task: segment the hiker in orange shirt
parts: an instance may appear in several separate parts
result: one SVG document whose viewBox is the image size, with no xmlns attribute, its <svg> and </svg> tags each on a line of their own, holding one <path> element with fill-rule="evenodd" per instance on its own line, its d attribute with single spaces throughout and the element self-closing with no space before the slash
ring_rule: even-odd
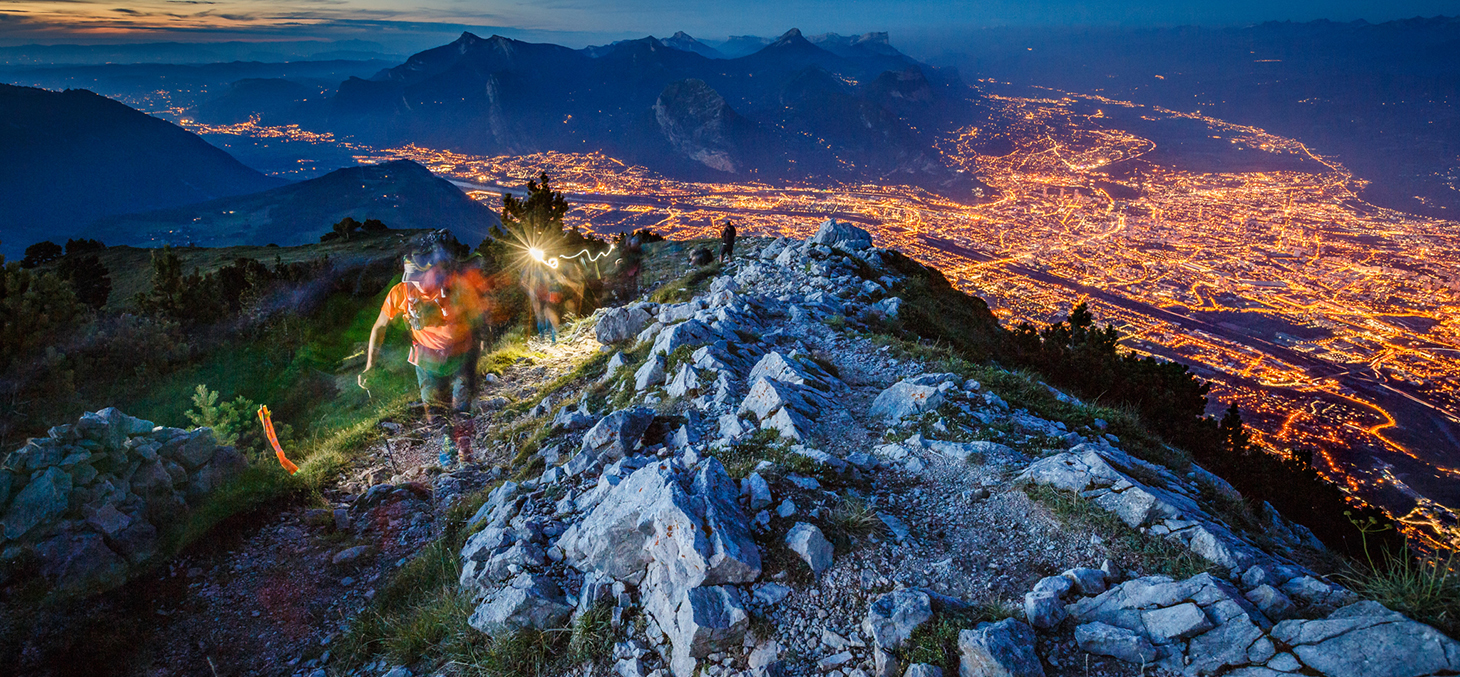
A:
<svg viewBox="0 0 1460 677">
<path fill-rule="evenodd" d="M 359 384 L 364 387 L 366 374 L 373 368 L 375 352 L 383 337 L 383 330 L 392 319 L 404 316 L 409 326 L 413 343 L 408 360 L 415 368 L 427 422 L 433 424 L 441 420 L 454 422 L 449 440 L 454 442 L 458 460 L 463 463 L 470 461 L 472 429 L 471 408 L 477 389 L 477 364 L 480 353 L 479 330 L 488 317 L 487 283 L 478 270 L 457 261 L 438 240 L 405 258 L 402 280 L 388 294 L 370 334 L 364 371 L 359 376 Z M 443 466 L 450 463 L 452 455 L 443 451 Z"/>
</svg>

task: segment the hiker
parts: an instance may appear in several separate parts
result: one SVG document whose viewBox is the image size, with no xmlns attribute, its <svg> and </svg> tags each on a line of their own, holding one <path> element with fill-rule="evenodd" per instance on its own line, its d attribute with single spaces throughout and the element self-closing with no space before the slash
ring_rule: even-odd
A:
<svg viewBox="0 0 1460 677">
<path fill-rule="evenodd" d="M 481 349 L 477 334 L 484 322 L 488 308 L 486 283 L 479 270 L 460 262 L 446 249 L 443 233 L 429 235 L 418 250 L 404 258 L 402 281 L 390 290 L 370 334 L 366 355 L 366 365 L 356 382 L 366 388 L 366 376 L 373 367 L 375 352 L 383 338 L 383 330 L 392 319 L 405 316 L 413 342 L 407 362 L 414 366 L 428 426 L 443 422 L 451 425 L 450 434 L 443 439 L 442 465 L 447 467 L 454 460 L 464 463 L 470 462 L 473 431 L 471 411 L 477 388 L 477 364 Z"/>
<path fill-rule="evenodd" d="M 732 222 L 726 220 L 721 236 L 722 246 L 720 256 L 721 263 L 729 263 L 733 258 L 733 253 L 736 236 L 736 230 Z"/>
<path fill-rule="evenodd" d="M 536 322 L 536 335 L 549 335 L 553 344 L 557 343 L 557 329 L 559 322 L 557 307 L 562 298 L 561 285 L 557 279 L 557 272 L 541 261 L 529 261 L 524 268 L 521 280 L 521 284 L 529 299 L 531 309 Z"/>
<path fill-rule="evenodd" d="M 618 271 L 620 287 L 620 292 L 623 296 L 622 301 L 630 301 L 638 296 L 638 278 L 643 262 L 643 254 L 639 236 L 636 232 L 626 236 L 619 261 Z"/>
</svg>

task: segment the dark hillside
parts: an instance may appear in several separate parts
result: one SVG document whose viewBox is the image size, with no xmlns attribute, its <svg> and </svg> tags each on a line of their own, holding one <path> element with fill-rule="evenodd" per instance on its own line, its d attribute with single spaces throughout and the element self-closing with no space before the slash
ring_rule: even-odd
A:
<svg viewBox="0 0 1460 677">
<path fill-rule="evenodd" d="M 159 209 L 274 188 L 284 183 L 244 166 L 223 151 L 179 127 L 82 89 L 56 92 L 0 84 L 0 158 L 0 222 L 5 223 L 5 252 L 12 254 L 39 239 L 66 239 L 95 219 L 122 213 Z"/>
<path fill-rule="evenodd" d="M 86 229 L 90 236 L 111 244 L 157 246 L 167 243 L 206 246 L 257 245 L 301 245 L 315 242 L 346 216 L 359 220 L 378 219 L 395 229 L 449 229 L 463 242 L 479 243 L 486 235 L 487 229 L 501 221 L 490 209 L 468 197 L 459 189 L 412 161 L 398 161 L 375 165 L 346 168 L 321 177 L 259 193 L 171 209 L 104 219 Z"/>
</svg>

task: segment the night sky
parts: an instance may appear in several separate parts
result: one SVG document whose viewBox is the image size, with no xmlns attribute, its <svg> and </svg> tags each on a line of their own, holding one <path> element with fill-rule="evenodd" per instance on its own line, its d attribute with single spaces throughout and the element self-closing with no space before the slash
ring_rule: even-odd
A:
<svg viewBox="0 0 1460 677">
<path fill-rule="evenodd" d="M 0 0 L 0 46 L 26 44 L 85 44 L 172 41 L 363 39 L 406 50 L 440 44 L 464 30 L 576 46 L 650 34 L 668 36 L 681 29 L 709 41 L 742 34 L 773 36 L 795 26 L 807 33 L 890 31 L 895 44 L 940 41 L 972 28 L 1008 25 L 1238 25 L 1273 20 L 1380 21 L 1460 12 L 1458 0 L 1239 0 L 1233 3 L 1192 0 L 1156 3 L 1133 0 L 995 0 L 976 2 L 907 2 L 896 0 L 720 0 L 713 2 L 683 2 L 679 0 L 475 0 L 425 0 L 407 3 L 384 0 L 153 0 L 119 3 L 79 0 L 23 1 Z"/>
</svg>

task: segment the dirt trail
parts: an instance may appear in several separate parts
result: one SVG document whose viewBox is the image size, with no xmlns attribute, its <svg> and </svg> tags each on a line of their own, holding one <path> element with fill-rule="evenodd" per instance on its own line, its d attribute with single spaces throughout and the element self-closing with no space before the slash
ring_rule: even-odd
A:
<svg viewBox="0 0 1460 677">
<path fill-rule="evenodd" d="M 168 563 L 114 591 L 54 613 L 33 634 L 19 666 L 0 667 L 0 674 L 103 677 L 111 675 L 226 677 L 249 675 L 313 675 L 334 658 L 332 649 L 353 617 L 362 612 L 396 569 L 443 531 L 446 511 L 464 496 L 486 484 L 491 466 L 509 461 L 504 451 L 480 454 L 476 463 L 443 474 L 436 468 L 445 426 L 427 426 L 414 408 L 411 418 L 383 424 L 383 438 L 361 452 L 341 479 L 320 492 L 326 505 L 294 503 L 268 506 L 230 519 Z M 525 355 L 496 378 L 483 381 L 475 419 L 479 439 L 503 416 L 502 404 L 527 398 L 599 350 L 589 322 L 555 344 L 533 339 Z M 403 484 L 403 488 L 370 493 L 370 487 L 384 483 Z"/>
</svg>

